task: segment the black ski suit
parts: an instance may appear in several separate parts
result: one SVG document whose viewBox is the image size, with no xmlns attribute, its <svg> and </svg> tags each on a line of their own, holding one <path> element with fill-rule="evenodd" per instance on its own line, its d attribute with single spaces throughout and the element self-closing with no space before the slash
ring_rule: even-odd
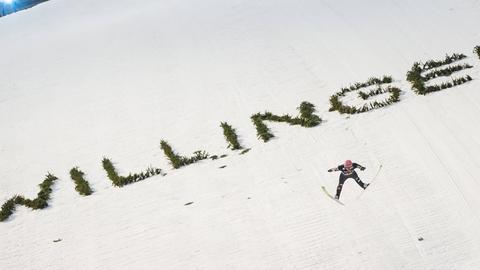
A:
<svg viewBox="0 0 480 270">
<path fill-rule="evenodd" d="M 338 167 L 328 170 L 331 171 L 341 171 L 341 173 L 339 177 L 339 183 L 337 187 L 336 197 L 334 198 L 339 199 L 342 188 L 344 183 L 347 179 L 352 178 L 356 181 L 358 185 L 364 189 L 369 185 L 364 183 L 360 180 L 360 179 L 356 172 L 354 170 L 359 167 L 362 171 L 366 168 L 356 163 L 353 163 L 351 169 L 349 170 L 343 165 L 339 165 Z"/>
</svg>

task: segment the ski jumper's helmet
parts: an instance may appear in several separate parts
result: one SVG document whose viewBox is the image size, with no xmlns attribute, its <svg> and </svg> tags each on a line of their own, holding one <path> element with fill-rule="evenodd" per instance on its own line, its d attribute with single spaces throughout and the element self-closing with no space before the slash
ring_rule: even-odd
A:
<svg viewBox="0 0 480 270">
<path fill-rule="evenodd" d="M 346 160 L 344 164 L 344 167 L 348 169 L 351 169 L 353 166 L 353 164 L 351 160 Z"/>
</svg>

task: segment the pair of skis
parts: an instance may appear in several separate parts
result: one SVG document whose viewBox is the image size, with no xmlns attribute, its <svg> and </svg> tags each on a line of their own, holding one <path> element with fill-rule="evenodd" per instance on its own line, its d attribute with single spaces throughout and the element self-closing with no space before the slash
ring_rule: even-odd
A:
<svg viewBox="0 0 480 270">
<path fill-rule="evenodd" d="M 345 206 L 345 204 L 334 197 L 328 192 L 325 186 L 323 186 L 321 187 L 325 194 L 330 198 L 339 204 L 343 206 Z M 369 184 L 371 185 L 377 177 L 381 170 L 383 166 L 384 165 L 380 165 L 375 175 L 372 179 Z M 365 191 L 364 189 L 357 197 L 357 201 L 362 196 Z"/>
</svg>

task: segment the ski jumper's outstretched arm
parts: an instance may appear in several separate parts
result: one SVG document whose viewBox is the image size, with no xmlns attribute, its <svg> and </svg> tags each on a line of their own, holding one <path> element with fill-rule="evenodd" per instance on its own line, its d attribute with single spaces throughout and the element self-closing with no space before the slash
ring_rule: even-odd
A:
<svg viewBox="0 0 480 270">
<path fill-rule="evenodd" d="M 359 165 L 361 164 L 353 163 L 353 169 L 359 168 L 359 169 L 363 171 L 364 169 L 365 171 L 366 167 Z"/>
<path fill-rule="evenodd" d="M 344 165 L 339 165 L 339 166 L 329 169 L 328 168 L 328 172 L 341 171 L 341 166 L 342 166 Z"/>
</svg>

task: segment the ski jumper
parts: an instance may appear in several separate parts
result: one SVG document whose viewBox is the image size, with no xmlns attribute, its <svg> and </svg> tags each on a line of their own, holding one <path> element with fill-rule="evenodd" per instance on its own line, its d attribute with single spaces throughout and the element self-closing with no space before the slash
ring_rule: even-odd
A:
<svg viewBox="0 0 480 270">
<path fill-rule="evenodd" d="M 348 164 L 344 164 L 338 166 L 338 167 L 328 170 L 331 171 L 341 171 L 341 173 L 339 177 L 339 181 L 335 198 L 339 199 L 343 186 L 344 183 L 347 179 L 352 178 L 356 181 L 358 185 L 364 189 L 366 189 L 368 185 L 361 181 L 361 180 L 357 174 L 354 170 L 358 168 L 362 170 L 366 168 L 356 163 L 350 163 L 349 166 L 344 166 Z"/>
</svg>

